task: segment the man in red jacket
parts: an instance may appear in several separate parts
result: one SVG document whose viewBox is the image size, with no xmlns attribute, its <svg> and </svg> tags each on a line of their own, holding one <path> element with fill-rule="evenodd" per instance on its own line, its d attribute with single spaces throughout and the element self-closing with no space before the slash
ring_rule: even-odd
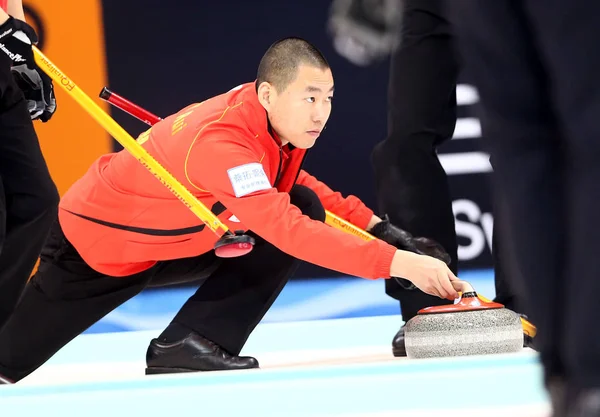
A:
<svg viewBox="0 0 600 417">
<path fill-rule="evenodd" d="M 64 196 L 59 206 L 59 217 L 42 252 L 39 270 L 28 285 L 19 306 L 0 334 L 0 373 L 13 380 L 20 380 L 41 365 L 59 349 L 106 314 L 147 287 L 198 280 L 202 284 L 159 337 L 151 341 L 147 355 L 147 374 L 259 367 L 255 358 L 238 356 L 246 340 L 302 260 L 351 275 L 370 279 L 404 277 L 429 294 L 451 299 L 458 296 L 452 282 L 458 281 L 444 262 L 444 250 L 409 235 L 377 217 L 355 196 L 344 198 L 301 169 L 308 148 L 313 146 L 329 118 L 334 87 L 330 67 L 319 51 L 303 39 L 287 38 L 271 46 L 260 62 L 257 80 L 205 101 L 187 107 L 153 126 L 139 137 L 137 141 L 223 221 L 230 229 L 247 231 L 257 240 L 252 252 L 239 258 L 217 258 L 212 249 L 219 236 L 212 232 L 126 150 L 102 156 Z M 367 242 L 324 224 L 325 208 L 381 238 Z"/>
</svg>

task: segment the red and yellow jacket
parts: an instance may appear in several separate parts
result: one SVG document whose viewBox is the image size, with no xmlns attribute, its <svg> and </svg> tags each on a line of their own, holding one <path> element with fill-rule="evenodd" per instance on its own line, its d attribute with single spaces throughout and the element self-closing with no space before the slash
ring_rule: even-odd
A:
<svg viewBox="0 0 600 417">
<path fill-rule="evenodd" d="M 258 101 L 254 83 L 248 83 L 229 92 L 187 107 L 159 122 L 139 137 L 138 142 L 232 230 L 251 230 L 283 251 L 299 259 L 346 274 L 372 279 L 389 277 L 391 261 L 396 248 L 380 240 L 365 241 L 304 216 L 298 208 L 290 204 L 289 192 L 294 184 L 304 185 L 315 191 L 326 209 L 362 228 L 366 227 L 373 214 L 358 198 L 351 196 L 345 198 L 300 169 L 306 151 L 282 146 L 280 139 L 270 133 L 266 112 Z M 126 150 L 101 156 L 63 197 L 60 204 L 59 219 L 65 235 L 86 262 L 97 271 L 113 276 L 124 276 L 139 272 L 152 266 L 158 261 L 197 256 L 212 250 L 218 236 L 203 224 L 199 219 Z"/>
</svg>

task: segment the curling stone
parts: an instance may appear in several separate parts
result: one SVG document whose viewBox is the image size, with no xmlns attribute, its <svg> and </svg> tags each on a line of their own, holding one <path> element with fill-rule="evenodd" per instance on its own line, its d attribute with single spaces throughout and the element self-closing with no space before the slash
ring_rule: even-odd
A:
<svg viewBox="0 0 600 417">
<path fill-rule="evenodd" d="M 417 315 L 407 322 L 405 328 L 405 340 L 407 356 L 411 358 L 427 358 L 492 354 L 518 352 L 523 348 L 523 328 L 520 316 L 516 313 L 506 308 L 501 304 L 482 300 L 468 283 L 460 281 L 462 295 L 456 304 L 430 307 L 420 310 Z"/>
</svg>

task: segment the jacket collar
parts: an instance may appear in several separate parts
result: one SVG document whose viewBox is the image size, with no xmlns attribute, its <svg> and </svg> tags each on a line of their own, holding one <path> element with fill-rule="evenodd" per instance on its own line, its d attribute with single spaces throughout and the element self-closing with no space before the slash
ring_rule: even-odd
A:
<svg viewBox="0 0 600 417">
<path fill-rule="evenodd" d="M 242 88 L 240 89 L 239 94 L 235 101 L 244 103 L 242 110 L 245 122 L 252 132 L 261 136 L 268 134 L 278 147 L 282 148 L 282 142 L 279 136 L 274 130 L 268 118 L 268 114 L 264 108 L 260 103 L 256 91 L 256 81 L 244 84 Z M 293 145 L 288 143 L 287 146 L 290 152 L 296 149 Z"/>
</svg>

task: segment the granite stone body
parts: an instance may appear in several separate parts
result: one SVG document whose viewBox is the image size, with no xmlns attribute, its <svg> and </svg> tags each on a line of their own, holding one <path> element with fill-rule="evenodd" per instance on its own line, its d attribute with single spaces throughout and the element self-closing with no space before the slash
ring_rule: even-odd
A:
<svg viewBox="0 0 600 417">
<path fill-rule="evenodd" d="M 405 339 L 407 355 L 410 358 L 421 358 L 444 357 L 507 353 L 518 352 L 523 348 L 523 329 L 519 315 L 512 311 L 505 308 L 457 312 L 451 312 L 428 314 L 419 314 L 408 321 L 405 327 Z"/>
</svg>

